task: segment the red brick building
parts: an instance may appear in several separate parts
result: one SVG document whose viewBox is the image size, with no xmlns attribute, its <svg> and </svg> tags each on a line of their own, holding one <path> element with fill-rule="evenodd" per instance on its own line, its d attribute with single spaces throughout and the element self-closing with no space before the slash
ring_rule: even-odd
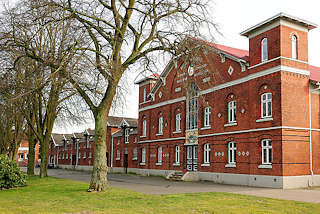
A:
<svg viewBox="0 0 320 214">
<path fill-rule="evenodd" d="M 139 173 L 169 175 L 176 171 L 184 171 L 186 179 L 210 180 L 219 183 L 282 188 L 288 188 L 320 185 L 320 119 L 319 104 L 320 68 L 308 64 L 308 32 L 317 26 L 312 23 L 286 14 L 280 13 L 240 33 L 249 39 L 249 51 L 229 47 L 191 38 L 185 40 L 197 50 L 196 54 L 184 55 L 170 61 L 158 79 L 156 75 L 139 81 L 139 110 L 138 149 L 135 143 L 127 147 L 122 143 L 123 136 L 118 133 L 113 135 L 113 143 L 120 139 L 115 147 L 119 154 L 114 153 L 113 170 L 123 168 L 122 154 L 127 152 L 128 170 Z M 137 160 L 132 151 L 137 148 Z M 125 152 L 126 148 L 132 148 L 131 150 Z"/>
<path fill-rule="evenodd" d="M 20 144 L 18 149 L 17 156 L 17 162 L 20 167 L 26 167 L 28 164 L 29 145 L 28 141 L 24 139 Z M 35 165 L 39 164 L 38 163 L 39 157 L 39 142 L 35 147 Z"/>
<path fill-rule="evenodd" d="M 86 129 L 83 133 L 63 134 L 57 134 L 53 133 L 51 139 L 49 147 L 49 164 L 52 166 L 62 168 L 68 168 L 84 170 L 92 170 L 92 168 L 94 157 L 94 130 L 90 129 Z M 112 162 L 113 149 L 112 146 L 112 134 L 113 134 L 124 128 L 130 130 L 134 128 L 137 129 L 137 119 L 129 118 L 117 117 L 109 116 L 107 125 L 106 147 L 106 158 L 107 166 L 111 167 L 113 163 Z M 131 130 L 129 134 L 132 134 Z M 130 140 L 132 137 L 130 135 Z"/>
</svg>

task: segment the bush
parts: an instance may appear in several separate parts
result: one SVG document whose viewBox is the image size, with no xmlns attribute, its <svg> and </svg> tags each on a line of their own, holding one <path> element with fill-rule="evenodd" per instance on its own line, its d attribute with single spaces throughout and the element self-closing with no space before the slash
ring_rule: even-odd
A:
<svg viewBox="0 0 320 214">
<path fill-rule="evenodd" d="M 0 155 L 0 189 L 16 187 L 21 186 L 25 186 L 26 184 L 26 180 L 27 176 L 21 171 L 16 162 L 16 161 L 10 159 L 4 155 Z"/>
</svg>

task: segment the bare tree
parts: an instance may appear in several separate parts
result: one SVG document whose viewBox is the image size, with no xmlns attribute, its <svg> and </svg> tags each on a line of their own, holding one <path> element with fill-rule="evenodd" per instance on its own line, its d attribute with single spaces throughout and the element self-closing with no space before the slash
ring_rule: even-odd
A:
<svg viewBox="0 0 320 214">
<path fill-rule="evenodd" d="M 159 54 L 164 53 L 168 53 L 171 55 L 179 55 L 183 49 L 180 45 L 187 35 L 194 37 L 201 37 L 200 31 L 203 27 L 210 28 L 215 28 L 215 24 L 211 21 L 208 2 L 207 0 L 122 0 L 117 1 L 113 0 L 107 1 L 97 0 L 87 1 L 69 0 L 65 1 L 53 0 L 51 2 L 68 12 L 66 18 L 77 20 L 81 25 L 84 31 L 92 41 L 87 47 L 83 46 L 79 49 L 75 48 L 76 51 L 85 50 L 92 59 L 95 69 L 81 74 L 94 75 L 96 81 L 104 81 L 106 84 L 106 88 L 100 96 L 93 96 L 92 90 L 88 90 L 87 86 L 79 83 L 79 76 L 74 73 L 68 73 L 68 77 L 75 88 L 88 105 L 94 116 L 95 120 L 95 133 L 94 162 L 89 191 L 102 191 L 108 189 L 107 174 L 107 167 L 105 162 L 106 146 L 106 128 L 107 120 L 111 105 L 116 94 L 118 84 L 124 72 L 138 65 L 144 65 L 144 69 L 154 69 Z"/>
<path fill-rule="evenodd" d="M 68 79 L 62 71 L 70 69 L 75 69 L 79 63 L 81 56 L 75 57 L 72 50 L 76 43 L 82 41 L 79 37 L 75 39 L 75 34 L 69 21 L 62 21 L 50 22 L 51 19 L 59 20 L 59 17 L 64 17 L 63 10 L 57 11 L 44 1 L 31 1 L 27 0 L 20 1 L 17 6 L 8 10 L 2 20 L 3 24 L 0 35 L 1 51 L 4 53 L 10 53 L 14 56 L 12 65 L 8 73 L 17 72 L 16 79 L 20 80 L 20 84 L 16 83 L 15 88 L 21 87 L 23 89 L 20 94 L 16 94 L 10 100 L 23 100 L 25 104 L 21 109 L 29 127 L 28 133 L 30 144 L 34 148 L 35 137 L 40 142 L 41 148 L 40 152 L 41 156 L 40 178 L 47 176 L 49 142 L 56 117 L 65 109 L 65 102 L 71 97 L 76 94 Z"/>
</svg>

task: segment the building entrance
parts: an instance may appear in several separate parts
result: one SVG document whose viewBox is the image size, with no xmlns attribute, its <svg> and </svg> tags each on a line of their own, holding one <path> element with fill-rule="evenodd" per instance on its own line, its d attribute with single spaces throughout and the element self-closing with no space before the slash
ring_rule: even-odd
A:
<svg viewBox="0 0 320 214">
<path fill-rule="evenodd" d="M 198 157 L 197 145 L 193 145 L 191 146 L 187 146 L 187 156 L 186 154 L 187 160 L 187 164 L 186 169 L 189 171 L 197 171 L 197 167 Z"/>
</svg>

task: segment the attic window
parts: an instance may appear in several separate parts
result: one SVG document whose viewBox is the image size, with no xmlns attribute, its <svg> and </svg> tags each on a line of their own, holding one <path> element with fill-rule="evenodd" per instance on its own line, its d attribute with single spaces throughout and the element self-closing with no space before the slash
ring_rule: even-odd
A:
<svg viewBox="0 0 320 214">
<path fill-rule="evenodd" d="M 143 88 L 143 102 L 146 102 L 146 88 Z"/>
<path fill-rule="evenodd" d="M 232 66 L 230 66 L 228 70 L 229 75 L 233 75 L 232 74 L 234 70 Z"/>
</svg>

